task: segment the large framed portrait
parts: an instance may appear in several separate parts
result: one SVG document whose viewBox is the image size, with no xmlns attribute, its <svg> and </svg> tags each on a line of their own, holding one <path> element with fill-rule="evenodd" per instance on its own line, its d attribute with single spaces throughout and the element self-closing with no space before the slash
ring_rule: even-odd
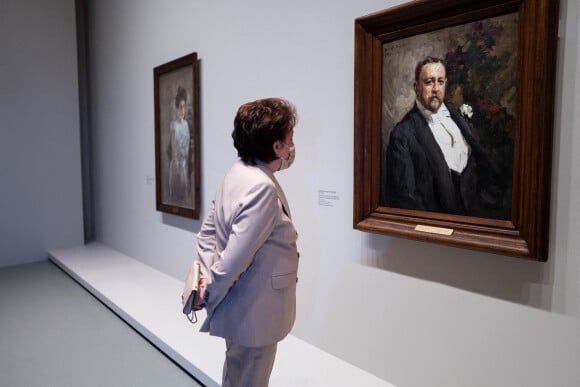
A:
<svg viewBox="0 0 580 387">
<path fill-rule="evenodd" d="M 200 133 L 199 67 L 197 53 L 192 53 L 154 68 L 155 122 L 156 199 L 156 210 L 199 220 L 200 212 L 200 172 L 199 139 Z"/>
<path fill-rule="evenodd" d="M 357 229 L 538 260 L 546 260 L 548 252 L 549 216 L 558 11 L 558 0 L 452 0 L 448 1 L 426 0 L 412 2 L 355 20 L 355 90 L 354 225 Z"/>
</svg>

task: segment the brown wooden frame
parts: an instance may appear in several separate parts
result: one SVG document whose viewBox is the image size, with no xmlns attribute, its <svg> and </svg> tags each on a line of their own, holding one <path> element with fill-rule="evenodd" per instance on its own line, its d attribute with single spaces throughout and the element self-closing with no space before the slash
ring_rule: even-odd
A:
<svg viewBox="0 0 580 387">
<path fill-rule="evenodd" d="M 545 261 L 548 255 L 550 194 L 555 80 L 559 0 L 424 0 L 409 3 L 356 19 L 355 23 L 354 174 L 354 200 L 353 225 L 356 229 L 530 259 Z M 514 164 L 511 220 L 500 220 L 409 210 L 379 206 L 380 182 L 382 43 L 468 22 L 518 12 L 518 24 L 516 120 L 514 138 Z"/>
<path fill-rule="evenodd" d="M 195 52 L 154 68 L 155 138 L 156 190 L 156 210 L 194 219 L 200 219 L 200 152 L 199 148 L 200 126 L 199 77 L 199 61 Z M 167 141 L 170 130 L 170 122 L 167 110 L 168 106 L 175 101 L 176 91 L 174 87 L 178 84 L 186 89 L 189 101 L 186 116 L 188 123 L 190 135 L 190 141 L 188 157 L 187 182 L 187 187 L 184 199 L 174 199 L 167 193 L 169 174 L 167 160 L 170 160 Z M 170 77 L 179 71 L 182 79 L 191 79 L 191 85 L 188 81 L 181 82 Z"/>
</svg>

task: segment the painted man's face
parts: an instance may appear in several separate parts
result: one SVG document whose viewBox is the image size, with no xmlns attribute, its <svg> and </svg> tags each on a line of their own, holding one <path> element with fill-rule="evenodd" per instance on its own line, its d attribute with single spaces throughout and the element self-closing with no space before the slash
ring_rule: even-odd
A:
<svg viewBox="0 0 580 387">
<path fill-rule="evenodd" d="M 440 63 L 428 63 L 422 67 L 418 80 L 414 82 L 414 89 L 417 96 L 417 99 L 426 109 L 436 113 L 443 103 L 445 95 L 446 81 L 446 71 L 444 66 Z"/>
</svg>

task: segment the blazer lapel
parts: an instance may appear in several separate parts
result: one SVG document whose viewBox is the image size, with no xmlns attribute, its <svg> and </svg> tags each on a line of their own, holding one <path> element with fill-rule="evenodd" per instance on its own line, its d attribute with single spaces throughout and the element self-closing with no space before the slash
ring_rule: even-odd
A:
<svg viewBox="0 0 580 387">
<path fill-rule="evenodd" d="M 442 151 L 429 127 L 427 122 L 417 107 L 415 106 L 413 110 L 413 118 L 415 122 L 414 126 L 416 133 L 418 139 L 422 145 L 423 149 L 428 156 L 428 159 L 436 165 L 435 170 L 441 171 L 445 171 L 448 167 Z"/>
<path fill-rule="evenodd" d="M 277 180 L 273 175 L 272 178 L 276 186 L 278 194 L 278 196 L 282 204 L 285 214 L 291 219 L 291 215 L 289 206 L 286 198 L 284 193 Z"/>
<path fill-rule="evenodd" d="M 289 206 L 283 190 L 282 189 L 274 175 L 268 168 L 265 164 L 258 163 L 258 165 L 263 172 L 272 180 L 276 187 L 278 198 L 280 199 L 283 209 L 284 213 L 290 218 L 291 218 L 291 214 Z"/>
<path fill-rule="evenodd" d="M 431 169 L 432 175 L 437 182 L 437 195 L 444 209 L 453 212 L 458 206 L 457 199 L 454 194 L 455 190 L 450 171 L 443 153 L 430 129 L 426 120 L 417 107 L 415 105 L 414 112 L 414 118 L 416 121 L 416 128 L 418 139 L 422 144 L 424 150 L 432 164 Z"/>
</svg>

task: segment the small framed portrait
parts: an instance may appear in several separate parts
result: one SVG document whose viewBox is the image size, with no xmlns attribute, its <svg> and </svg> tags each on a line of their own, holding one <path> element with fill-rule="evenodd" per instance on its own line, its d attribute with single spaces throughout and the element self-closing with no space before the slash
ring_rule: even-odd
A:
<svg viewBox="0 0 580 387">
<path fill-rule="evenodd" d="M 154 68 L 155 122 L 156 199 L 156 210 L 194 219 L 199 219 L 200 209 L 200 171 L 199 138 L 200 134 L 199 69 L 199 60 L 195 52 Z"/>
<path fill-rule="evenodd" d="M 357 19 L 355 25 L 355 162 L 354 227 L 358 229 L 539 260 L 547 260 L 550 183 L 558 7 L 558 1 L 542 0 L 482 0 L 477 2 L 458 0 L 444 2 L 427 0 L 407 4 Z"/>
</svg>

